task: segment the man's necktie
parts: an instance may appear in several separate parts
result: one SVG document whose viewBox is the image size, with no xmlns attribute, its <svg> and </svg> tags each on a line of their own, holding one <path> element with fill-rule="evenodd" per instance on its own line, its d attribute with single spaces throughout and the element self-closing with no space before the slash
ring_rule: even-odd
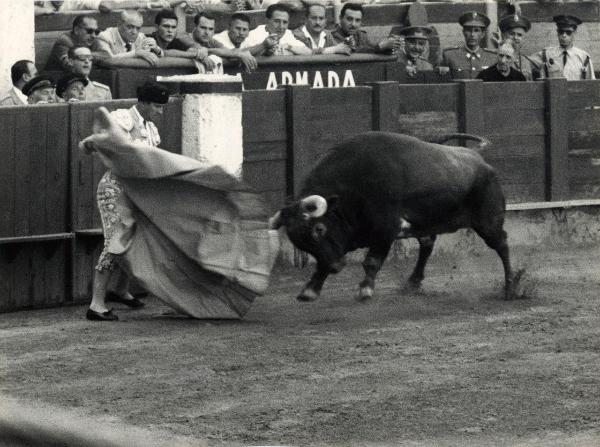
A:
<svg viewBox="0 0 600 447">
<path fill-rule="evenodd" d="M 563 67 L 565 67 L 567 62 L 568 53 L 567 51 L 563 51 Z"/>
<path fill-rule="evenodd" d="M 127 42 L 125 44 L 126 50 L 127 52 L 131 51 L 132 47 L 131 43 Z"/>
</svg>

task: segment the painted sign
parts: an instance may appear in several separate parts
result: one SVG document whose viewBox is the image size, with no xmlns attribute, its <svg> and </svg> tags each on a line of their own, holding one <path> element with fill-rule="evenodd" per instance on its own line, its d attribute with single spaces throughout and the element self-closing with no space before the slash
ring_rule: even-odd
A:
<svg viewBox="0 0 600 447">
<path fill-rule="evenodd" d="M 270 71 L 268 78 L 266 88 L 268 90 L 276 89 L 280 86 L 293 84 L 300 85 L 309 85 L 315 88 L 326 88 L 355 87 L 356 85 L 352 70 L 345 70 L 344 74 L 339 74 L 335 71 L 330 70 L 314 71 L 304 70 L 295 72 L 287 71 L 276 72 Z"/>
</svg>

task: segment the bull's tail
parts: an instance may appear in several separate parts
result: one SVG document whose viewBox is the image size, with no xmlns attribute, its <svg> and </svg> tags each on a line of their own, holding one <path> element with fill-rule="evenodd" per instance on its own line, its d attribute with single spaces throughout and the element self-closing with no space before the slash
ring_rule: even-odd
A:
<svg viewBox="0 0 600 447">
<path fill-rule="evenodd" d="M 471 148 L 479 152 L 483 151 L 486 147 L 490 145 L 491 143 L 487 138 L 476 135 L 464 133 L 453 133 L 451 134 L 443 135 L 432 141 L 431 142 L 438 144 L 445 144 L 447 141 L 455 139 L 458 140 L 465 140 L 476 141 L 479 143 L 478 146 Z"/>
</svg>

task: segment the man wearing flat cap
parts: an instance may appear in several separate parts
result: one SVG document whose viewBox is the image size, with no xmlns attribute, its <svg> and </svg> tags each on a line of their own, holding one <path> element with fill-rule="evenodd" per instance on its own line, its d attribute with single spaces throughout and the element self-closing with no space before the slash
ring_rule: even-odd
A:
<svg viewBox="0 0 600 447">
<path fill-rule="evenodd" d="M 37 104 L 52 103 L 56 102 L 55 91 L 55 84 L 52 78 L 42 75 L 33 78 L 24 85 L 22 90 L 23 94 L 27 96 L 28 100 L 27 99 L 28 104 Z"/>
<path fill-rule="evenodd" d="M 518 14 L 511 14 L 500 19 L 498 23 L 503 42 L 511 42 L 515 51 L 513 65 L 514 68 L 522 73 L 527 81 L 533 80 L 533 65 L 530 59 L 521 52 L 525 36 L 531 28 L 531 23 L 527 18 Z"/>
<path fill-rule="evenodd" d="M 88 80 L 84 77 L 70 72 L 69 74 L 65 75 L 58 80 L 56 86 L 56 96 L 66 102 L 77 102 L 86 100 L 86 93 L 85 89 L 88 84 Z"/>
<path fill-rule="evenodd" d="M 404 48 L 398 52 L 398 62 L 405 65 L 408 76 L 412 77 L 416 76 L 417 72 L 428 71 L 433 71 L 433 66 L 423 55 L 427 48 L 428 39 L 433 29 L 425 26 L 410 26 L 400 29 L 399 34 L 404 37 Z"/>
<path fill-rule="evenodd" d="M 118 257 L 127 250 L 126 240 L 128 240 L 134 219 L 131 213 L 131 206 L 129 200 L 123 192 L 121 183 L 109 169 L 98 183 L 97 197 L 104 235 L 104 248 L 99 257 L 93 282 L 92 300 L 86 315 L 86 319 L 98 321 L 111 321 L 119 319 L 107 305 L 107 301 L 119 302 L 131 308 L 140 308 L 145 304 L 129 293 L 129 281 L 127 273 L 119 266 Z M 154 122 L 161 118 L 164 106 L 170 100 L 167 88 L 153 81 L 148 81 L 137 89 L 137 104 L 128 109 L 118 109 L 110 113 L 128 134 L 131 140 L 141 142 L 157 148 L 162 141 Z"/>
<path fill-rule="evenodd" d="M 443 51 L 442 62 L 440 66 L 441 70 L 449 70 L 453 79 L 472 79 L 476 78 L 480 71 L 495 64 L 497 59 L 494 51 L 480 47 L 480 42 L 485 36 L 486 30 L 490 23 L 490 19 L 486 15 L 474 11 L 465 13 L 459 17 L 459 23 L 462 27 L 465 40 L 465 46 L 448 48 Z"/>
<path fill-rule="evenodd" d="M 594 71 L 590 55 L 585 51 L 574 46 L 573 44 L 576 36 L 577 28 L 582 22 L 579 18 L 571 15 L 558 15 L 553 17 L 553 21 L 556 23 L 559 46 L 548 47 L 538 53 L 531 56 L 530 59 L 540 71 L 540 78 L 548 78 L 563 77 L 569 80 L 595 79 Z"/>
</svg>

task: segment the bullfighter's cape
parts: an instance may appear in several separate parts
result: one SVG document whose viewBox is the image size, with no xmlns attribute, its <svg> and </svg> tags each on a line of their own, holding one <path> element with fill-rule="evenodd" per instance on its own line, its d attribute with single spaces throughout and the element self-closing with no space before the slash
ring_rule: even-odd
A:
<svg viewBox="0 0 600 447">
<path fill-rule="evenodd" d="M 144 288 L 178 311 L 196 318 L 240 318 L 247 312 L 255 297 L 265 291 L 278 249 L 278 234 L 273 230 L 269 230 L 267 222 L 270 214 L 261 197 L 248 186 L 219 167 L 159 149 L 128 141 L 106 111 L 101 109 L 97 113 L 94 134 L 82 142 L 82 147 L 96 151 L 103 162 L 118 178 L 131 204 L 131 219 L 125 219 L 118 240 L 123 248 L 121 264 Z"/>
</svg>

